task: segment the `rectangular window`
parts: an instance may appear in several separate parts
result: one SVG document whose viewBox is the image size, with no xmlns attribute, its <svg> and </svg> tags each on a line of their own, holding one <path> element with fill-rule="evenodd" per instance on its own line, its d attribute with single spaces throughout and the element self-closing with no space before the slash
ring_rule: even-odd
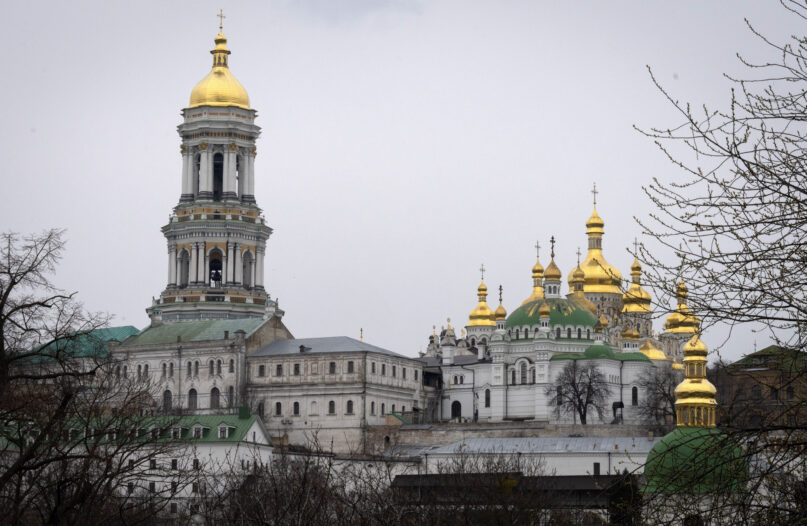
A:
<svg viewBox="0 0 807 526">
<path fill-rule="evenodd" d="M 127 485 L 127 493 L 131 495 L 134 491 L 134 483 L 130 482 Z"/>
<path fill-rule="evenodd" d="M 150 463 L 150 469 L 154 470 L 157 469 L 157 463 L 156 459 L 151 459 L 149 465 Z"/>
<path fill-rule="evenodd" d="M 200 463 L 198 458 L 194 458 L 193 461 L 193 469 L 197 469 L 198 470 L 200 466 Z"/>
<path fill-rule="evenodd" d="M 329 374 L 332 375 L 336 374 L 336 362 L 330 362 L 329 365 Z"/>
<path fill-rule="evenodd" d="M 176 502 L 172 502 L 170 505 L 170 513 L 173 514 L 177 514 L 178 512 L 178 506 Z"/>
<path fill-rule="evenodd" d="M 402 367 L 402 377 L 405 381 L 407 378 L 407 372 L 405 367 Z"/>
<path fill-rule="evenodd" d="M 282 376 L 283 372 L 283 368 L 282 364 L 277 364 L 276 367 L 276 376 L 278 377 Z"/>
<path fill-rule="evenodd" d="M 155 482 L 149 482 L 149 491 L 153 493 L 154 493 L 156 489 L 156 485 Z"/>
<path fill-rule="evenodd" d="M 193 437 L 196 439 L 202 438 L 202 429 L 200 426 L 196 426 L 193 430 Z"/>
<path fill-rule="evenodd" d="M 197 493 L 198 493 L 199 488 L 199 484 L 195 482 L 193 483 L 192 484 L 192 493 L 196 494 Z"/>
<path fill-rule="evenodd" d="M 416 370 L 414 372 L 414 380 L 417 381 L 418 381 L 419 372 L 420 371 Z"/>
<path fill-rule="evenodd" d="M 181 428 L 177 427 L 173 427 L 175 428 L 172 428 L 172 439 L 180 439 L 181 437 Z"/>
<path fill-rule="evenodd" d="M 382 364 L 381 367 L 381 375 L 384 376 L 386 375 L 386 364 Z"/>
<path fill-rule="evenodd" d="M 293 367 L 293 372 L 294 376 L 300 376 L 300 365 L 299 363 L 295 363 Z"/>
<path fill-rule="evenodd" d="M 353 373 L 354 371 L 354 362 L 352 361 L 348 361 L 347 364 L 347 373 Z"/>
<path fill-rule="evenodd" d="M 316 363 L 312 363 L 311 366 L 311 374 L 315 375 L 318 374 L 318 364 Z"/>
<path fill-rule="evenodd" d="M 395 365 L 393 365 L 392 368 L 392 377 L 396 377 L 396 373 L 397 369 Z"/>
<path fill-rule="evenodd" d="M 595 462 L 593 465 L 593 469 L 594 473 L 592 473 L 596 476 L 600 475 L 600 464 L 599 462 Z"/>
<path fill-rule="evenodd" d="M 260 365 L 258 369 L 258 376 L 260 377 L 264 377 L 265 375 L 265 367 L 264 365 Z"/>
<path fill-rule="evenodd" d="M 177 470 L 178 468 L 178 459 L 172 459 L 171 462 L 171 469 L 173 470 Z"/>
<path fill-rule="evenodd" d="M 222 426 L 220 427 L 219 428 L 219 435 L 218 433 L 219 438 L 227 438 L 228 433 L 228 429 L 226 426 Z"/>
<path fill-rule="evenodd" d="M 371 364 L 371 372 L 372 374 L 376 374 L 376 364 L 377 363 L 373 362 Z"/>
</svg>

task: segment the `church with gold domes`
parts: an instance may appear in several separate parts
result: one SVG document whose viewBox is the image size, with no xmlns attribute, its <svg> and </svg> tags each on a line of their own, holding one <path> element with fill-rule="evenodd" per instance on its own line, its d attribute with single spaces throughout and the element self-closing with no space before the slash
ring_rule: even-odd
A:
<svg viewBox="0 0 807 526">
<path fill-rule="evenodd" d="M 548 266 L 544 269 L 539 256 L 531 270 L 532 286 L 528 296 L 508 314 L 499 287 L 499 304 L 494 311 L 487 303 L 488 289 L 483 277 L 477 291 L 478 300 L 460 337 L 450 325 L 431 337 L 422 358 L 442 379 L 442 396 L 437 420 L 483 421 L 530 420 L 560 423 L 576 423 L 576 414 L 555 411 L 552 387 L 563 369 L 571 362 L 596 365 L 608 383 L 607 409 L 597 423 L 644 423 L 639 408 L 646 394 L 639 380 L 653 370 L 662 368 L 682 370 L 682 348 L 699 328 L 699 321 L 686 306 L 687 287 L 683 282 L 678 285 L 676 310 L 668 317 L 661 335 L 653 332 L 652 296 L 641 284 L 642 269 L 636 257 L 630 269 L 630 282 L 623 282 L 621 273 L 606 260 L 603 251 L 604 221 L 598 214 L 595 199 L 593 212 L 585 224 L 589 251 L 567 275 L 568 289 L 564 291 L 562 272 L 555 262 L 554 237 Z"/>
</svg>

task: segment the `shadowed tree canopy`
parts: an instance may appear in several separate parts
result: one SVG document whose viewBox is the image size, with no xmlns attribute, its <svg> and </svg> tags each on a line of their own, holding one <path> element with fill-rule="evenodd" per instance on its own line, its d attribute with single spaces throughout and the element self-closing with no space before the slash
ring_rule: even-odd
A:
<svg viewBox="0 0 807 526">
<path fill-rule="evenodd" d="M 579 419 L 580 423 L 585 425 L 590 411 L 595 411 L 601 421 L 605 413 L 605 400 L 610 391 L 605 376 L 594 363 L 586 362 L 579 364 L 577 360 L 571 360 L 564 367 L 554 382 L 547 387 L 547 397 L 555 407 L 554 411 L 557 418 L 562 414 L 570 413 Z"/>
</svg>

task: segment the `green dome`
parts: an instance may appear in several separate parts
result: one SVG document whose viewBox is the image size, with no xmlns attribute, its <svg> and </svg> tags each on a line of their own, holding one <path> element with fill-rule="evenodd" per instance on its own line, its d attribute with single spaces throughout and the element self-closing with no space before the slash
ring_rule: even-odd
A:
<svg viewBox="0 0 807 526">
<path fill-rule="evenodd" d="M 748 474 L 748 467 L 742 451 L 728 436 L 714 428 L 692 427 L 678 427 L 654 445 L 647 458 L 644 471 L 646 482 L 645 493 L 660 493 L 691 494 L 738 492 L 745 486 Z"/>
<path fill-rule="evenodd" d="M 606 345 L 600 344 L 595 344 L 590 346 L 584 351 L 583 355 L 583 359 L 618 359 L 615 355 L 614 351 Z"/>
<path fill-rule="evenodd" d="M 562 298 L 551 298 L 532 301 L 521 306 L 513 311 L 506 319 L 505 326 L 510 327 L 534 326 L 540 324 L 539 310 L 542 304 L 546 303 L 550 308 L 550 326 L 580 326 L 593 328 L 597 324 L 597 319 L 589 310 L 570 300 Z"/>
</svg>

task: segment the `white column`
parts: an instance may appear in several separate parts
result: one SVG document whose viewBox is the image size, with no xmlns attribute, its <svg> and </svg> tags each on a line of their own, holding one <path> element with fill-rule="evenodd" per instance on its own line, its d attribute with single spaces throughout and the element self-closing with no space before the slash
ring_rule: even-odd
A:
<svg viewBox="0 0 807 526">
<path fill-rule="evenodd" d="M 210 285 L 210 259 L 207 253 L 207 250 L 205 250 L 204 263 L 204 272 L 203 281 L 206 285 Z"/>
<path fill-rule="evenodd" d="M 241 251 L 241 243 L 234 243 L 234 258 L 235 272 L 234 281 L 239 284 L 243 282 L 242 275 L 243 267 Z"/>
<path fill-rule="evenodd" d="M 188 151 L 183 148 L 182 157 L 183 164 L 182 167 L 182 180 L 181 195 L 187 195 L 192 193 L 189 174 L 190 170 L 190 155 Z"/>
<path fill-rule="evenodd" d="M 177 254 L 177 249 L 176 245 L 169 246 L 168 261 L 168 286 L 176 285 L 176 276 Z"/>
<path fill-rule="evenodd" d="M 253 288 L 256 286 L 256 271 L 257 267 L 256 262 L 256 258 L 253 258 L 251 261 L 249 270 L 251 278 L 250 283 Z"/>
<path fill-rule="evenodd" d="M 223 270 L 222 283 L 226 284 L 231 281 L 230 274 L 230 265 L 231 261 L 230 252 L 230 243 L 228 240 L 225 244 L 225 251 L 223 257 L 224 259 L 222 272 Z"/>
<path fill-rule="evenodd" d="M 255 286 L 264 287 L 264 248 L 257 248 L 256 267 L 256 275 Z"/>
<path fill-rule="evenodd" d="M 196 276 L 197 272 L 197 267 L 198 255 L 197 244 L 193 242 L 191 250 L 190 271 L 189 282 L 194 284 L 197 280 Z"/>
<path fill-rule="evenodd" d="M 248 160 L 248 164 L 246 180 L 246 195 L 254 196 L 254 190 L 255 192 L 254 183 L 254 167 L 255 155 L 248 154 L 247 158 Z"/>
<path fill-rule="evenodd" d="M 226 152 L 225 163 L 224 193 L 231 198 L 237 197 L 236 176 L 237 150 L 231 148 Z"/>
</svg>

